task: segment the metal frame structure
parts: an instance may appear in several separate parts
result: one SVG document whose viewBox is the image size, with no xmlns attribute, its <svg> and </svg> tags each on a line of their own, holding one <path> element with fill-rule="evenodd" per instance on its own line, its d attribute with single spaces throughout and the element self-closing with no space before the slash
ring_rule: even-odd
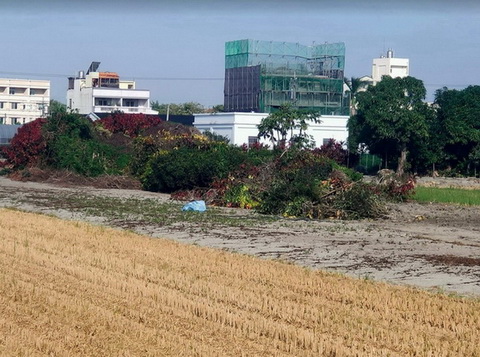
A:
<svg viewBox="0 0 480 357">
<path fill-rule="evenodd" d="M 345 43 L 338 43 L 307 46 L 295 43 L 253 40 L 228 41 L 225 45 L 225 69 L 224 106 L 226 111 L 251 112 L 273 112 L 281 105 L 287 102 L 300 109 L 312 109 L 324 114 L 348 114 L 348 104 L 343 92 L 345 53 Z"/>
</svg>

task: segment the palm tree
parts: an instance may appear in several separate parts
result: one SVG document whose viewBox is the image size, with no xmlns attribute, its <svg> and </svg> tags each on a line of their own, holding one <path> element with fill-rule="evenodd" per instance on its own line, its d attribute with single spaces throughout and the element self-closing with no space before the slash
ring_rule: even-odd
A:
<svg viewBox="0 0 480 357">
<path fill-rule="evenodd" d="M 356 108 L 357 106 L 356 97 L 358 93 L 363 91 L 367 88 L 370 83 L 370 81 L 366 80 L 361 79 L 363 78 L 357 77 L 351 77 L 350 79 L 345 77 L 344 79 L 344 83 L 348 86 L 350 93 L 350 115 L 352 116 L 356 114 Z"/>
</svg>

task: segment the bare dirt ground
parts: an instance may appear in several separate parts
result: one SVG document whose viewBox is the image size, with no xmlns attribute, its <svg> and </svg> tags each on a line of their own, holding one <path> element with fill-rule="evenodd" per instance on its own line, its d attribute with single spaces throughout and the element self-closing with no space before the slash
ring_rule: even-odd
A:
<svg viewBox="0 0 480 357">
<path fill-rule="evenodd" d="M 181 203 L 172 203 L 167 195 L 136 190 L 118 189 L 99 189 L 87 186 L 64 187 L 52 184 L 13 181 L 0 176 L 0 206 L 54 215 L 66 219 L 79 220 L 126 229 L 150 236 L 168 238 L 187 243 L 223 249 L 266 258 L 284 260 L 308 267 L 340 272 L 356 277 L 417 286 L 422 288 L 471 296 L 480 297 L 480 208 L 454 205 L 406 203 L 390 205 L 388 217 L 381 220 L 342 221 L 330 220 L 318 221 L 282 219 L 267 219 L 250 211 L 235 209 L 213 209 L 222 219 L 202 220 L 201 213 L 193 213 L 197 218 L 191 220 L 176 216 L 169 221 L 161 218 L 168 213 L 159 210 L 157 219 L 139 219 L 130 215 L 112 217 L 96 210 L 80 209 L 82 202 L 92 199 L 108 199 L 109 205 L 105 210 L 120 207 L 122 202 L 155 202 L 180 211 Z M 449 179 L 420 179 L 420 184 L 435 186 L 460 186 L 480 189 L 478 180 L 450 180 Z M 233 220 L 243 224 L 228 225 Z M 74 203 L 75 196 L 80 202 Z"/>
</svg>

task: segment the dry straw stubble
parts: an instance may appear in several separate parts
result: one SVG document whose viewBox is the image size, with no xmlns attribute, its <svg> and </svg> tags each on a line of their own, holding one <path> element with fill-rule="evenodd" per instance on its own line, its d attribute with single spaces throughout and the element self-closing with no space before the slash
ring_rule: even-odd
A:
<svg viewBox="0 0 480 357">
<path fill-rule="evenodd" d="M 38 215 L 9 210 L 0 210 L 0 355 L 139 356 L 180 355 L 223 356 L 320 356 L 384 356 L 393 355 L 440 356 L 480 356 L 477 345 L 480 340 L 480 304 L 478 300 L 457 298 L 367 281 L 351 279 L 340 275 L 314 271 L 274 261 L 266 261 L 216 250 L 184 245 L 167 240 L 149 238 L 126 232 Z"/>
</svg>

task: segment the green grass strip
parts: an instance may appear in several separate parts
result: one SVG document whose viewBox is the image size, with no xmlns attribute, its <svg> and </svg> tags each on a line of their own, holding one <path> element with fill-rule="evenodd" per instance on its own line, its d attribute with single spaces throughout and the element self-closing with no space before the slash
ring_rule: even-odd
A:
<svg viewBox="0 0 480 357">
<path fill-rule="evenodd" d="M 453 203 L 457 204 L 466 205 L 480 205 L 480 190 L 471 190 L 456 188 L 447 188 L 429 187 L 425 187 L 417 186 L 415 189 L 415 194 L 413 199 L 419 202 Z"/>
</svg>

